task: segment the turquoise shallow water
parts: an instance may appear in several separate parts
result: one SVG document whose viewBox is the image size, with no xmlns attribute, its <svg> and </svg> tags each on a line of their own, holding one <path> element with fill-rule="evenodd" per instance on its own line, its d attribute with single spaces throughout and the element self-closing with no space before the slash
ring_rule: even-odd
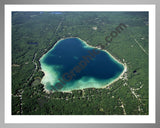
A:
<svg viewBox="0 0 160 128">
<path fill-rule="evenodd" d="M 68 91 L 86 88 L 99 88 L 103 87 L 111 82 L 117 78 L 123 72 L 124 68 L 124 66 L 113 59 L 109 54 L 102 50 L 96 49 L 92 47 L 91 47 L 78 38 L 66 38 L 68 39 L 61 40 L 57 42 L 55 46 L 44 55 L 40 60 L 42 70 L 45 74 L 45 75 L 42 79 L 42 84 L 44 84 L 46 89 L 48 90 L 57 91 Z"/>
</svg>

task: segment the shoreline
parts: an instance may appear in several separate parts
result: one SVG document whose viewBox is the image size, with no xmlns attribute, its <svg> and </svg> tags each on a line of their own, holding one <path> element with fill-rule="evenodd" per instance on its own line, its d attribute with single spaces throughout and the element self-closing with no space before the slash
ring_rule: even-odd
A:
<svg viewBox="0 0 160 128">
<path fill-rule="evenodd" d="M 109 86 L 119 80 L 124 74 L 127 70 L 127 64 L 126 63 L 122 63 L 121 61 L 117 59 L 106 50 L 100 48 L 96 46 L 93 46 L 89 44 L 86 43 L 88 42 L 86 42 L 80 38 L 78 37 L 65 37 L 67 38 L 62 38 L 55 43 L 51 49 L 48 50 L 50 51 L 48 51 L 44 54 L 43 54 L 39 60 L 39 63 L 42 58 L 43 60 L 44 55 L 45 55 L 49 52 L 62 40 L 72 38 L 76 38 L 83 42 L 86 46 L 87 46 L 101 50 L 105 52 L 111 56 L 114 60 L 115 61 L 120 64 L 123 65 L 124 69 L 122 73 L 115 79 L 111 82 L 104 86 L 99 88 L 95 88 L 98 89 L 102 89 L 101 88 L 103 89 Z M 80 90 L 83 91 L 83 90 L 88 88 L 83 88 L 81 89 L 77 89 L 69 91 L 61 91 L 59 92 L 66 93 L 72 93 L 72 91 L 78 90 L 76 91 Z M 44 84 L 43 83 L 44 87 L 44 92 L 48 94 L 53 93 L 55 92 L 51 92 L 51 91 L 46 89 Z M 42 67 L 41 70 L 44 74 L 44 75 L 41 80 L 42 80 L 45 75 L 45 72 L 42 70 Z M 91 89 L 92 89 L 96 87 L 91 87 Z"/>
<path fill-rule="evenodd" d="M 120 79 L 121 79 L 121 78 L 127 70 L 127 68 L 126 64 L 124 64 L 125 66 L 123 72 L 115 79 L 111 82 L 106 85 L 105 85 L 101 87 L 95 87 L 85 88 L 77 89 L 70 91 L 60 91 L 58 92 L 68 93 L 72 93 L 72 91 L 76 91 L 80 90 L 83 91 L 85 89 L 104 89 L 114 83 Z M 48 91 L 48 90 L 47 89 L 47 91 Z M 53 93 L 54 93 L 54 92 L 53 91 Z"/>
<path fill-rule="evenodd" d="M 64 40 L 62 37 L 60 40 L 56 41 L 56 43 L 45 53 L 40 57 L 39 62 L 42 58 L 43 60 L 44 55 L 45 55 L 53 49 L 57 44 L 59 42 L 62 40 Z"/>
</svg>

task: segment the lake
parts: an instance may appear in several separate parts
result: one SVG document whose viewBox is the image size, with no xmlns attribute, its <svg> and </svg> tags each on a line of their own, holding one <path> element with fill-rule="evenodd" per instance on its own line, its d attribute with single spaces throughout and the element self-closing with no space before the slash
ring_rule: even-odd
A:
<svg viewBox="0 0 160 128">
<path fill-rule="evenodd" d="M 42 71 L 46 74 L 45 75 L 40 82 L 45 85 L 45 89 L 47 90 L 56 91 L 69 91 L 87 88 L 101 88 L 106 86 L 117 79 L 122 73 L 124 70 L 124 65 L 113 58 L 110 54 L 103 50 L 95 48 L 91 46 L 90 46 L 85 42 L 79 38 L 73 37 L 75 38 L 68 38 L 59 40 L 46 54 L 41 57 L 40 62 Z"/>
</svg>

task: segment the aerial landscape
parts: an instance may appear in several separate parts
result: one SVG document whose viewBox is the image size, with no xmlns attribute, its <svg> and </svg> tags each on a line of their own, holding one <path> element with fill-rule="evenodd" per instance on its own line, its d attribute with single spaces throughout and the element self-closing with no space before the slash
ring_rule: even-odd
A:
<svg viewBox="0 0 160 128">
<path fill-rule="evenodd" d="M 148 35 L 148 12 L 66 12 L 19 12 L 12 12 L 12 115 L 149 115 L 148 104 L 149 100 L 148 65 L 149 50 Z"/>
</svg>

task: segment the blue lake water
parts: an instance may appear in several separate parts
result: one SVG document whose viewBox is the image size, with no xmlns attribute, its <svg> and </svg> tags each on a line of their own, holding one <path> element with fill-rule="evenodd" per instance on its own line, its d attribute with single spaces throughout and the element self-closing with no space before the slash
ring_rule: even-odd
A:
<svg viewBox="0 0 160 128">
<path fill-rule="evenodd" d="M 105 86 L 120 76 L 124 69 L 124 66 L 113 58 L 106 52 L 102 50 L 96 49 L 86 44 L 85 42 L 78 38 L 69 38 L 58 41 L 55 46 L 44 55 L 42 57 L 40 60 L 42 70 L 45 74 L 45 75 L 42 79 L 42 84 L 44 84 L 46 89 L 48 90 L 57 91 L 68 91 L 87 88 L 100 88 Z"/>
<path fill-rule="evenodd" d="M 52 12 L 49 14 L 64 14 L 61 12 Z"/>
</svg>

